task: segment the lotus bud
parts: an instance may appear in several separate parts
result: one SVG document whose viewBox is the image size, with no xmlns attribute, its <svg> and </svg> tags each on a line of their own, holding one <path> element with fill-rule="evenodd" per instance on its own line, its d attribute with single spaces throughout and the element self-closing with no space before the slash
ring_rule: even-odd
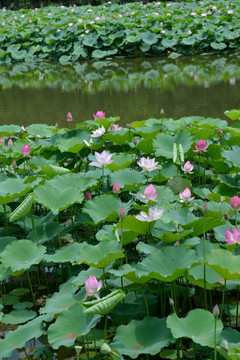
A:
<svg viewBox="0 0 240 360">
<path fill-rule="evenodd" d="M 217 129 L 219 130 L 217 131 L 219 136 L 222 137 L 223 135 L 223 131 L 221 129 Z"/>
<path fill-rule="evenodd" d="M 2 138 L 0 138 L 0 145 L 4 145 L 4 139 Z"/>
<path fill-rule="evenodd" d="M 70 122 L 74 120 L 73 119 L 71 112 L 68 112 L 66 121 Z"/>
<path fill-rule="evenodd" d="M 119 219 L 121 220 L 125 218 L 126 217 L 126 213 L 124 208 L 125 207 L 121 206 L 118 214 L 119 215 Z"/>
<path fill-rule="evenodd" d="M 116 181 L 113 186 L 112 191 L 115 193 L 120 193 L 121 189 L 120 188 L 120 184 Z"/>
<path fill-rule="evenodd" d="M 161 133 L 163 131 L 163 127 L 161 126 L 159 130 Z"/>
<path fill-rule="evenodd" d="M 214 317 L 219 317 L 220 312 L 219 309 L 218 305 L 216 304 L 214 308 L 213 309 L 213 313 Z"/>
<path fill-rule="evenodd" d="M 83 163 L 86 164 L 87 164 L 88 161 L 86 155 L 83 159 Z"/>
<path fill-rule="evenodd" d="M 90 192 L 87 192 L 85 195 L 85 200 L 87 201 L 92 199 L 92 196 Z"/>
<path fill-rule="evenodd" d="M 206 214 L 208 210 L 208 206 L 207 201 L 204 201 L 202 208 L 203 213 Z"/>
<path fill-rule="evenodd" d="M 174 302 L 172 298 L 170 296 L 169 299 L 169 304 L 170 306 L 174 306 Z"/>
<path fill-rule="evenodd" d="M 164 109 L 162 108 L 161 107 L 160 114 L 164 114 Z"/>
<path fill-rule="evenodd" d="M 56 121 L 55 126 L 57 129 L 58 127 L 58 123 Z"/>
<path fill-rule="evenodd" d="M 29 155 L 29 154 L 31 150 L 30 146 L 26 144 L 25 145 L 21 147 L 21 149 L 24 155 Z"/>
<path fill-rule="evenodd" d="M 240 207 L 240 198 L 239 196 L 235 196 L 230 199 L 230 204 L 233 210 L 238 211 Z"/>
<path fill-rule="evenodd" d="M 138 138 L 134 137 L 136 138 L 133 138 L 133 143 L 136 145 L 138 142 Z"/>
<path fill-rule="evenodd" d="M 13 142 L 11 138 L 8 140 L 8 148 L 12 148 L 13 144 Z"/>
<path fill-rule="evenodd" d="M 12 168 L 15 169 L 16 169 L 17 165 L 15 158 L 12 163 Z"/>
</svg>

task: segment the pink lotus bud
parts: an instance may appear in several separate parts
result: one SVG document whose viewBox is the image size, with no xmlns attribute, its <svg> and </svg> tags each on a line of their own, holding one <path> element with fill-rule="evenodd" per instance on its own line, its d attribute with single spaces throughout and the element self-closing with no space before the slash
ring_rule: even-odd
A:
<svg viewBox="0 0 240 360">
<path fill-rule="evenodd" d="M 232 245 L 236 244 L 240 244 L 240 231 L 237 230 L 237 228 L 234 228 L 232 231 L 232 227 L 228 230 L 227 228 L 225 231 L 225 239 L 227 244 Z"/>
<path fill-rule="evenodd" d="M 8 148 L 12 148 L 13 144 L 13 142 L 11 138 L 8 140 Z"/>
<path fill-rule="evenodd" d="M 219 309 L 218 305 L 216 304 L 214 308 L 213 309 L 213 313 L 214 317 L 219 317 L 220 312 Z"/>
<path fill-rule="evenodd" d="M 223 131 L 221 129 L 217 129 L 219 130 L 217 131 L 219 136 L 222 137 L 223 135 Z"/>
<path fill-rule="evenodd" d="M 86 164 L 88 163 L 88 160 L 86 156 L 83 158 L 83 163 Z"/>
<path fill-rule="evenodd" d="M 112 191 L 115 193 L 119 193 L 121 191 L 120 186 L 120 184 L 116 181 L 113 186 Z"/>
<path fill-rule="evenodd" d="M 70 122 L 74 120 L 73 119 L 71 112 L 68 112 L 66 121 Z"/>
<path fill-rule="evenodd" d="M 119 213 L 119 219 L 121 220 L 125 218 L 126 217 L 126 213 L 125 210 L 123 206 L 121 206 L 118 215 Z"/>
<path fill-rule="evenodd" d="M 55 126 L 57 129 L 58 127 L 58 123 L 56 121 Z"/>
<path fill-rule="evenodd" d="M 206 214 L 208 210 L 208 206 L 207 201 L 204 201 L 202 208 L 204 214 Z"/>
<path fill-rule="evenodd" d="M 12 168 L 15 169 L 16 169 L 17 165 L 16 160 L 13 160 L 12 164 Z"/>
<path fill-rule="evenodd" d="M 191 191 L 187 188 L 181 193 L 179 193 L 179 197 L 181 198 L 180 202 L 185 202 L 186 204 L 189 200 L 190 201 L 194 199 L 194 197 L 191 197 Z"/>
<path fill-rule="evenodd" d="M 97 294 L 96 294 L 102 287 L 102 281 L 97 281 L 96 277 L 94 276 L 89 276 L 85 281 L 86 296 L 94 296 L 98 299 L 100 299 L 99 295 Z"/>
<path fill-rule="evenodd" d="M 0 145 L 4 145 L 4 139 L 2 138 L 0 138 Z"/>
<path fill-rule="evenodd" d="M 240 208 L 240 198 L 239 196 L 235 196 L 230 199 L 230 204 L 232 208 L 236 211 Z"/>
<path fill-rule="evenodd" d="M 174 302 L 172 298 L 170 296 L 169 299 L 169 304 L 170 306 L 174 306 Z"/>
<path fill-rule="evenodd" d="M 194 167 L 190 162 L 191 161 L 187 161 L 184 165 L 185 166 L 181 166 L 181 169 L 185 172 L 183 173 L 187 173 L 191 174 L 193 173 L 192 171 Z"/>
<path fill-rule="evenodd" d="M 174 246 L 178 246 L 179 245 L 179 241 L 176 241 L 174 244 Z"/>
<path fill-rule="evenodd" d="M 161 107 L 160 114 L 164 114 L 164 109 L 162 108 Z"/>
<path fill-rule="evenodd" d="M 94 119 L 106 118 L 105 117 L 105 113 L 101 111 L 97 111 L 96 114 L 93 114 Z"/>
<path fill-rule="evenodd" d="M 158 195 L 158 193 L 154 187 L 154 186 L 155 185 L 151 184 L 145 189 L 144 194 L 144 195 L 140 193 L 139 195 L 143 198 L 145 202 L 152 201 L 159 201 L 157 200 L 156 199 Z"/>
<path fill-rule="evenodd" d="M 21 149 L 24 155 L 28 155 L 30 153 L 31 149 L 29 145 L 25 144 L 25 145 L 21 147 Z"/>
<path fill-rule="evenodd" d="M 87 201 L 92 199 L 92 196 L 90 192 L 87 192 L 85 195 L 85 200 Z"/>
<path fill-rule="evenodd" d="M 195 150 L 192 151 L 195 152 L 200 152 L 201 155 L 203 150 L 203 152 L 207 152 L 208 151 L 204 149 L 208 146 L 207 142 L 206 142 L 202 139 L 198 141 L 197 145 L 195 145 Z"/>
</svg>

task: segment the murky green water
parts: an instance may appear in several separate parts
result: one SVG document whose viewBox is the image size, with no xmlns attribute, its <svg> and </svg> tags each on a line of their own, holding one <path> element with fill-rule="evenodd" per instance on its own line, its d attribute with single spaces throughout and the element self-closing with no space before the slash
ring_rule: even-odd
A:
<svg viewBox="0 0 240 360">
<path fill-rule="evenodd" d="M 235 54 L 231 56 L 219 57 L 203 56 L 194 58 L 190 57 L 173 60 L 165 58 L 129 59 L 108 60 L 82 63 L 69 66 L 42 63 L 38 65 L 16 64 L 8 67 L 0 66 L 0 124 L 9 124 L 13 123 L 26 126 L 32 123 L 45 123 L 53 125 L 57 122 L 61 126 L 66 126 L 66 115 L 70 110 L 76 123 L 92 118 L 92 114 L 99 110 L 105 111 L 106 116 L 120 116 L 122 123 L 146 119 L 152 117 L 161 118 L 160 110 L 164 108 L 164 116 L 177 119 L 183 116 L 197 115 L 226 118 L 222 113 L 228 109 L 240 107 L 240 55 Z"/>
</svg>

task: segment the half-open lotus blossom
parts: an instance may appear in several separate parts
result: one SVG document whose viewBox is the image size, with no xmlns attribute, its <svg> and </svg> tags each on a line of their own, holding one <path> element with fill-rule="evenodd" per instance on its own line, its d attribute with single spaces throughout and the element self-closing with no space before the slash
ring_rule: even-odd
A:
<svg viewBox="0 0 240 360">
<path fill-rule="evenodd" d="M 144 170 L 146 170 L 150 172 L 156 169 L 157 169 L 158 162 L 155 162 L 155 158 L 151 159 L 148 157 L 146 158 L 142 157 L 139 162 L 136 163 Z"/>
<path fill-rule="evenodd" d="M 141 210 L 140 214 L 136 216 L 136 219 L 140 220 L 138 221 L 143 221 L 152 222 L 161 218 L 164 212 L 164 210 L 156 207 L 150 207 L 149 210 L 148 214 L 142 211 Z"/>
<path fill-rule="evenodd" d="M 202 139 L 200 139 L 197 144 L 198 145 L 193 146 L 195 147 L 195 151 L 194 149 L 193 152 L 200 152 L 201 155 L 202 151 L 205 152 L 207 152 L 206 147 L 208 146 L 207 142 L 206 142 Z"/>
<path fill-rule="evenodd" d="M 233 231 L 231 227 L 228 231 L 226 228 L 225 233 L 225 235 L 226 243 L 230 245 L 236 244 L 240 244 L 240 231 L 236 230 L 238 229 L 236 228 L 235 227 Z"/>
<path fill-rule="evenodd" d="M 30 146 L 26 144 L 25 145 L 21 147 L 21 149 L 24 155 L 27 156 L 28 156 L 31 150 Z"/>
<path fill-rule="evenodd" d="M 181 166 L 181 167 L 185 174 L 187 173 L 192 174 L 194 173 L 192 171 L 194 167 L 190 162 L 191 161 L 187 161 L 184 165 L 185 166 Z"/>
<path fill-rule="evenodd" d="M 114 185 L 113 186 L 112 191 L 115 193 L 120 193 L 121 190 L 120 185 L 118 182 L 119 181 L 115 181 Z"/>
<path fill-rule="evenodd" d="M 111 132 L 114 132 L 119 131 L 123 129 L 123 127 L 122 127 L 117 124 L 111 124 L 109 128 L 110 133 Z"/>
<path fill-rule="evenodd" d="M 185 202 L 186 204 L 189 200 L 190 201 L 194 199 L 194 197 L 191 197 L 191 192 L 189 188 L 187 188 L 181 193 L 179 193 L 179 197 L 181 198 L 180 202 Z"/>
<path fill-rule="evenodd" d="M 88 143 L 87 139 L 86 141 L 85 139 L 83 140 L 86 145 L 86 146 L 91 147 L 93 144 L 93 140 L 91 137 Z"/>
<path fill-rule="evenodd" d="M 100 299 L 99 295 L 97 293 L 102 287 L 102 281 L 97 281 L 96 277 L 94 276 L 89 276 L 85 281 L 86 296 L 94 296 L 98 299 Z"/>
<path fill-rule="evenodd" d="M 68 112 L 66 121 L 70 122 L 74 120 L 73 119 L 71 112 Z"/>
<path fill-rule="evenodd" d="M 96 130 L 92 132 L 91 137 L 99 137 L 101 136 L 105 133 L 105 129 L 103 125 L 102 127 L 100 127 Z"/>
<path fill-rule="evenodd" d="M 113 155 L 108 152 L 104 150 L 101 154 L 97 152 L 95 152 L 95 155 L 97 162 L 92 162 L 88 165 L 92 166 L 95 166 L 101 168 L 105 165 L 111 164 L 114 160 L 111 159 Z"/>
<path fill-rule="evenodd" d="M 233 210 L 234 209 L 235 211 L 239 210 L 240 206 L 240 198 L 239 196 L 235 196 L 230 199 L 230 204 Z"/>
<path fill-rule="evenodd" d="M 151 184 L 145 189 L 144 194 L 144 195 L 140 193 L 139 194 L 144 200 L 146 202 L 151 201 L 149 200 L 154 201 L 159 201 L 157 200 L 156 199 L 158 195 L 158 193 L 155 188 L 153 184 Z"/>
<path fill-rule="evenodd" d="M 105 118 L 105 113 L 101 111 L 97 111 L 96 114 L 93 114 L 93 118 L 96 119 Z"/>
</svg>

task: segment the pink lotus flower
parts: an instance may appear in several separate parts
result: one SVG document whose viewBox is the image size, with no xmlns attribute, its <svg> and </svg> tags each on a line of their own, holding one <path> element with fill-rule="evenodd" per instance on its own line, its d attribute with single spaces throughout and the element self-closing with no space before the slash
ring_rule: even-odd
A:
<svg viewBox="0 0 240 360">
<path fill-rule="evenodd" d="M 207 152 L 208 151 L 204 149 L 208 146 L 207 142 L 206 142 L 202 139 L 198 141 L 197 145 L 195 145 L 195 150 L 192 151 L 195 152 L 200 152 L 201 155 L 203 150 L 203 152 Z"/>
<path fill-rule="evenodd" d="M 96 130 L 92 132 L 91 137 L 99 137 L 101 136 L 105 133 L 105 129 L 103 125 L 102 127 L 100 127 Z"/>
<path fill-rule="evenodd" d="M 8 140 L 8 148 L 12 148 L 13 144 L 13 142 L 11 138 Z"/>
<path fill-rule="evenodd" d="M 97 162 L 92 162 L 88 165 L 92 166 L 95 166 L 101 168 L 105 165 L 111 164 L 114 160 L 111 159 L 111 158 L 113 155 L 104 150 L 101 154 L 97 152 L 95 152 L 95 155 Z"/>
<path fill-rule="evenodd" d="M 101 111 L 97 111 L 96 114 L 93 114 L 94 119 L 106 118 L 105 117 L 105 113 Z"/>
<path fill-rule="evenodd" d="M 239 196 L 235 196 L 230 199 L 230 204 L 233 210 L 234 209 L 236 212 L 240 207 L 240 198 Z"/>
<path fill-rule="evenodd" d="M 4 143 L 5 143 L 3 138 L 0 138 L 0 145 L 4 145 Z"/>
<path fill-rule="evenodd" d="M 29 145 L 25 144 L 25 145 L 21 147 L 22 153 L 23 151 L 24 156 L 28 156 L 29 158 L 29 154 L 31 150 L 31 149 Z"/>
<path fill-rule="evenodd" d="M 123 129 L 123 127 L 122 127 L 117 124 L 111 124 L 110 128 L 109 126 L 109 131 L 112 132 L 114 132 L 119 131 Z"/>
<path fill-rule="evenodd" d="M 96 277 L 94 276 L 89 276 L 85 281 L 86 296 L 94 296 L 98 299 L 100 299 L 99 295 L 97 293 L 102 287 L 102 281 L 97 281 Z"/>
<path fill-rule="evenodd" d="M 148 157 L 146 158 L 142 157 L 139 162 L 136 163 L 144 170 L 146 170 L 150 172 L 156 169 L 157 169 L 158 162 L 155 162 L 155 158 L 151 159 Z"/>
<path fill-rule="evenodd" d="M 68 112 L 66 121 L 70 122 L 74 120 L 73 119 L 71 112 Z"/>
<path fill-rule="evenodd" d="M 236 244 L 240 244 L 240 231 L 237 230 L 237 228 L 234 228 L 233 232 L 231 227 L 228 231 L 226 228 L 225 233 L 225 235 L 226 243 L 230 245 Z"/>
<path fill-rule="evenodd" d="M 86 202 L 87 201 L 92 199 L 92 196 L 90 192 L 86 192 L 85 197 Z"/>
<path fill-rule="evenodd" d="M 179 197 L 181 198 L 180 202 L 185 202 L 186 204 L 189 200 L 190 201 L 194 199 L 194 197 L 191 197 L 191 190 L 190 192 L 189 188 L 187 188 L 181 193 L 179 193 Z"/>
<path fill-rule="evenodd" d="M 150 207 L 149 210 L 148 214 L 142 211 L 141 210 L 140 214 L 136 216 L 136 219 L 143 222 L 147 221 L 148 222 L 152 222 L 156 220 L 157 220 L 162 217 L 164 210 L 156 207 Z"/>
<path fill-rule="evenodd" d="M 185 166 L 181 166 L 181 167 L 185 174 L 187 173 L 192 174 L 194 173 L 192 171 L 194 167 L 190 162 L 191 161 L 187 161 L 184 165 Z"/>
<path fill-rule="evenodd" d="M 121 190 L 120 185 L 116 180 L 113 186 L 112 191 L 115 193 L 120 193 Z"/>
<path fill-rule="evenodd" d="M 158 192 L 156 192 L 156 189 L 155 189 L 153 184 L 151 184 L 145 189 L 144 194 L 144 195 L 140 193 L 139 194 L 144 200 L 146 202 L 151 201 L 149 200 L 154 201 L 159 201 L 157 200 L 156 199 L 158 195 Z"/>
</svg>

